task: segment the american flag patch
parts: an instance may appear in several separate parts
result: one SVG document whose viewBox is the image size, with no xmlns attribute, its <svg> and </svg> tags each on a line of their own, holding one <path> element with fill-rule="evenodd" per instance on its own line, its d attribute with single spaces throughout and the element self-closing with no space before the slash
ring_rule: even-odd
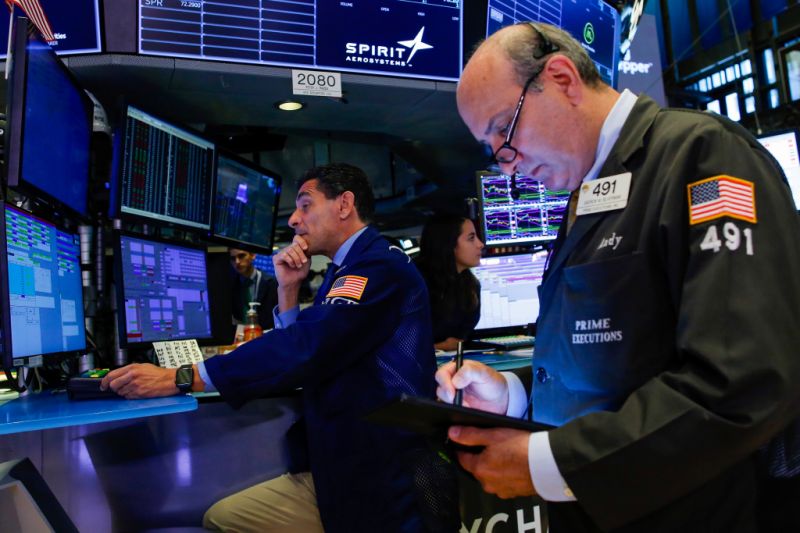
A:
<svg viewBox="0 0 800 533">
<path fill-rule="evenodd" d="M 725 175 L 720 175 L 692 183 L 688 185 L 689 211 L 690 225 L 692 225 L 726 216 L 754 223 L 757 221 L 754 194 L 754 183 Z"/>
<path fill-rule="evenodd" d="M 368 278 L 359 276 L 348 275 L 336 279 L 326 297 L 326 298 L 337 297 L 343 297 L 360 300 L 368 280 Z"/>
</svg>

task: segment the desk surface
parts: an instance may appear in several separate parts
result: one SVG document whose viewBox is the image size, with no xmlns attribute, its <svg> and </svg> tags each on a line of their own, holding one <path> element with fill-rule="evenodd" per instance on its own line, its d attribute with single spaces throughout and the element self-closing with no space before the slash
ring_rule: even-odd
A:
<svg viewBox="0 0 800 533">
<path fill-rule="evenodd" d="M 45 391 L 37 394 L 32 393 L 15 400 L 10 401 L 0 406 L 0 435 L 78 425 L 113 421 L 183 412 L 197 409 L 197 400 L 189 395 L 182 395 L 140 400 L 128 400 L 117 398 L 71 401 L 66 392 L 55 392 Z"/>
<path fill-rule="evenodd" d="M 531 358 L 532 348 L 526 348 L 509 352 L 481 352 L 469 351 L 464 353 L 464 359 L 472 359 L 483 363 L 499 371 L 504 371 L 525 368 L 531 366 Z M 454 356 L 454 352 L 445 352 L 444 354 L 436 356 L 437 361 L 437 365 L 441 365 L 452 360 Z"/>
</svg>

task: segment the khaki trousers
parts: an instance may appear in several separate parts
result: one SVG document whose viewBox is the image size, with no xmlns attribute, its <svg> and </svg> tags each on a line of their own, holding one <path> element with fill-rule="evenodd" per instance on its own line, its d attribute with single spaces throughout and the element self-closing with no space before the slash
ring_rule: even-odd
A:
<svg viewBox="0 0 800 533">
<path fill-rule="evenodd" d="M 218 501 L 204 515 L 203 526 L 208 529 L 229 532 L 298 533 L 324 533 L 317 505 L 312 475 L 308 472 L 294 474 L 286 474 L 243 490 Z"/>
</svg>

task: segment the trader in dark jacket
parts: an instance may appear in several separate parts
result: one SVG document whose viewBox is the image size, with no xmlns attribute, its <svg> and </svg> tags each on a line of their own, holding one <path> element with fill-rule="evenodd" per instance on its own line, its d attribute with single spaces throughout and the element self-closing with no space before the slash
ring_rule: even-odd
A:
<svg viewBox="0 0 800 533">
<path fill-rule="evenodd" d="M 273 309 L 277 303 L 277 280 L 265 272 L 255 267 L 256 254 L 242 249 L 230 248 L 229 253 L 231 264 L 235 273 L 232 286 L 231 300 L 232 308 L 232 318 L 234 324 L 246 324 L 250 302 L 257 302 L 256 310 L 258 317 L 258 323 L 265 331 L 274 327 Z"/>
<path fill-rule="evenodd" d="M 403 393 L 433 398 L 435 365 L 427 292 L 418 271 L 403 253 L 392 247 L 368 224 L 375 203 L 366 177 L 360 169 L 342 163 L 310 169 L 300 181 L 295 208 L 289 222 L 295 233 L 294 243 L 276 254 L 273 260 L 279 285 L 279 313 L 274 330 L 226 355 L 213 358 L 192 368 L 192 390 L 215 388 L 235 407 L 252 398 L 302 387 L 311 473 L 283 476 L 232 496 L 213 506 L 205 516 L 205 526 L 243 531 L 322 531 L 343 533 L 385 531 L 401 532 L 456 531 L 459 526 L 455 480 L 447 463 L 417 436 L 362 421 L 363 414 Z M 178 393 L 181 372 L 147 365 L 132 365 L 110 372 L 103 383 L 129 399 Z M 333 260 L 313 307 L 298 312 L 298 290 L 310 267 L 310 256 L 322 253 Z"/>
<path fill-rule="evenodd" d="M 505 429 L 450 428 L 452 441 L 486 447 L 480 454 L 459 454 L 460 463 L 479 478 L 485 489 L 504 497 L 538 494 L 552 503 L 548 507 L 552 533 L 588 531 L 671 532 L 756 531 L 757 451 L 800 414 L 800 277 L 782 273 L 800 271 L 800 224 L 786 183 L 775 160 L 743 128 L 722 117 L 693 111 L 660 109 L 649 97 L 616 92 L 602 82 L 582 46 L 564 32 L 549 25 L 524 23 L 501 30 L 481 45 L 464 70 L 457 93 L 460 114 L 476 138 L 490 146 L 503 172 L 541 179 L 549 190 L 573 190 L 569 221 L 562 227 L 540 289 L 541 306 L 533 364 L 532 413 L 535 420 L 559 426 L 551 431 L 530 433 Z M 456 387 L 464 390 L 464 403 L 490 411 L 522 415 L 529 399 L 519 382 L 470 361 L 457 373 L 451 363 L 438 372 L 440 398 L 451 400 Z"/>
</svg>

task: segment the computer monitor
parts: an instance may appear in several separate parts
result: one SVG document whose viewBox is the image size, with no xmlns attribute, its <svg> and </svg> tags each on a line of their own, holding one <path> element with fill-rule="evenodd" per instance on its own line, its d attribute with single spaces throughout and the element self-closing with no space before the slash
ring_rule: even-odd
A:
<svg viewBox="0 0 800 533">
<path fill-rule="evenodd" d="M 154 221 L 207 232 L 211 227 L 211 206 L 215 144 L 197 134 L 129 105 L 126 109 L 123 128 L 114 144 L 116 169 L 112 185 L 111 216 L 147 222 Z"/>
<path fill-rule="evenodd" d="M 492 256 L 482 258 L 479 266 L 471 268 L 473 273 L 481 284 L 481 303 L 480 318 L 473 337 L 477 337 L 506 333 L 524 333 L 528 324 L 536 323 L 539 311 L 538 287 L 541 283 L 547 256 L 547 251 L 501 256 Z"/>
<path fill-rule="evenodd" d="M 773 155 L 780 165 L 789 183 L 796 207 L 800 211 L 800 154 L 798 150 L 798 142 L 797 133 L 794 129 L 789 131 L 777 132 L 771 134 L 758 137 L 759 142 Z"/>
<path fill-rule="evenodd" d="M 569 198 L 569 191 L 550 191 L 540 182 L 529 177 L 520 176 L 513 180 L 504 174 L 481 171 L 477 173 L 477 183 L 484 241 L 487 246 L 545 243 L 555 239 L 564 216 Z"/>
<path fill-rule="evenodd" d="M 615 7 L 601 0 L 565 0 L 558 2 L 549 2 L 541 0 L 488 0 L 488 9 L 486 37 L 503 27 L 524 21 L 542 22 L 557 26 L 570 33 L 582 45 L 596 65 L 602 79 L 611 86 L 616 86 L 620 46 L 620 16 Z"/>
<path fill-rule="evenodd" d="M 218 152 L 216 162 L 216 179 L 212 236 L 233 247 L 242 247 L 271 255 L 273 245 L 281 185 L 281 178 L 275 173 L 228 153 Z"/>
<path fill-rule="evenodd" d="M 207 278 L 206 253 L 204 249 L 157 240 L 120 234 L 115 255 L 117 279 L 119 343 L 121 347 L 151 342 L 185 339 L 208 339 L 212 337 Z"/>
<path fill-rule="evenodd" d="M 206 253 L 204 249 L 147 238 L 120 234 L 114 260 L 117 274 L 117 309 L 120 347 L 151 342 L 185 339 L 211 339 L 211 319 L 208 292 L 208 270 L 206 266 Z"/>
<path fill-rule="evenodd" d="M 48 359 L 58 359 L 62 356 L 73 355 L 86 349 L 86 344 L 80 263 L 80 235 L 59 228 L 53 223 L 11 206 L 5 204 L 1 235 L 6 261 L 0 261 L 0 305 L 3 331 L 2 342 L 4 367 L 8 369 L 19 366 L 40 366 Z"/>
<path fill-rule="evenodd" d="M 90 150 L 92 131 L 93 105 L 81 86 L 26 18 L 15 18 L 7 115 L 8 121 L 6 148 L 7 185 L 48 202 L 64 206 L 81 215 L 86 215 L 90 164 Z"/>
</svg>

